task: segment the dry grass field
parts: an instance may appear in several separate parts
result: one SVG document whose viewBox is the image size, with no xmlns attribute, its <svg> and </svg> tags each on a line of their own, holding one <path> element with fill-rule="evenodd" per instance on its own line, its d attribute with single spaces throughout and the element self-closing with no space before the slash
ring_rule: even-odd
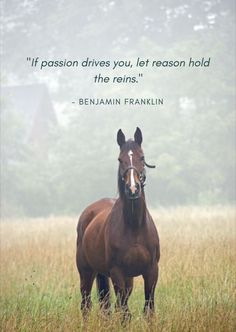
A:
<svg viewBox="0 0 236 332">
<path fill-rule="evenodd" d="M 160 277 L 156 293 L 156 316 L 150 321 L 144 318 L 142 312 L 144 299 L 142 278 L 136 278 L 134 290 L 129 302 L 130 309 L 133 317 L 131 323 L 123 329 L 118 314 L 113 314 L 108 318 L 103 317 L 98 308 L 95 286 L 93 290 L 93 309 L 86 323 L 82 321 L 80 310 L 79 278 L 75 264 L 76 218 L 54 217 L 44 219 L 2 220 L 1 225 L 1 305 L 0 309 L 1 319 L 1 331 L 89 331 L 93 332 L 106 331 L 210 331 L 215 332 L 236 330 L 235 290 L 236 262 L 235 242 L 236 238 L 235 209 L 226 207 L 204 208 L 191 207 L 152 211 L 159 232 L 161 243 Z"/>
</svg>

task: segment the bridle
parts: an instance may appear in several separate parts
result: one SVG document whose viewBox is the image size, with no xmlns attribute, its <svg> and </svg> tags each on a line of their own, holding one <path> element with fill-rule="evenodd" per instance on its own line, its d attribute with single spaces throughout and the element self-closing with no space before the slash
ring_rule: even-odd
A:
<svg viewBox="0 0 236 332">
<path fill-rule="evenodd" d="M 139 180 L 141 184 L 141 188 L 143 189 L 146 184 L 145 181 L 146 183 L 146 172 L 145 167 L 142 172 L 139 172 L 137 168 L 136 167 L 132 165 L 132 166 L 127 167 L 121 176 L 121 178 L 123 182 L 125 181 L 125 177 L 128 171 L 132 169 L 137 173 Z M 144 165 L 149 168 L 154 168 L 157 166 L 153 165 L 150 165 L 145 162 L 145 159 L 144 161 Z"/>
<path fill-rule="evenodd" d="M 121 176 L 121 178 L 123 182 L 125 181 L 125 177 L 128 171 L 132 169 L 137 173 L 139 180 L 141 184 L 141 188 L 143 188 L 145 185 L 146 176 L 146 172 L 145 169 L 140 173 L 135 166 L 131 166 L 127 167 Z"/>
</svg>

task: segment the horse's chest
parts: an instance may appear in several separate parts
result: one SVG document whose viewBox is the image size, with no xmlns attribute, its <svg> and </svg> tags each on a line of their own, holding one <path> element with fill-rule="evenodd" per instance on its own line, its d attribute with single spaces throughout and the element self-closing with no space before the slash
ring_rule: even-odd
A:
<svg viewBox="0 0 236 332">
<path fill-rule="evenodd" d="M 152 259 L 151 255 L 149 251 L 144 245 L 140 244 L 132 244 L 127 248 L 123 251 L 124 250 L 121 251 L 119 257 L 118 256 L 119 263 L 128 275 L 132 276 L 136 276 L 144 273 L 149 264 L 151 263 Z"/>
</svg>

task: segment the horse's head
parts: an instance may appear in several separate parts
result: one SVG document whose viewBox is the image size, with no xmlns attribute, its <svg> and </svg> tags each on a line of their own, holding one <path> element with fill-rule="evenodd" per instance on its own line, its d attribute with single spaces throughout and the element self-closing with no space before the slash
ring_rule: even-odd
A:
<svg viewBox="0 0 236 332">
<path fill-rule="evenodd" d="M 149 167 L 155 167 L 146 164 L 143 151 L 141 147 L 142 141 L 142 134 L 141 129 L 137 128 L 134 135 L 134 140 L 130 139 L 126 142 L 125 136 L 120 128 L 117 134 L 117 141 L 120 147 L 119 161 L 119 165 L 118 182 L 120 195 L 124 195 L 129 199 L 136 199 L 141 197 L 145 183 L 146 178 L 145 171 L 145 165 Z"/>
</svg>

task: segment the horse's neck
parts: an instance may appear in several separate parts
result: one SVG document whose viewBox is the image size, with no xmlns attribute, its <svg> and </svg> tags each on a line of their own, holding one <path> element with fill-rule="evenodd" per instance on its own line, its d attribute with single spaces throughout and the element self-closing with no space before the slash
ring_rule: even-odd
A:
<svg viewBox="0 0 236 332">
<path fill-rule="evenodd" d="M 144 193 L 139 199 L 131 200 L 127 199 L 123 199 L 123 214 L 125 223 L 131 227 L 131 228 L 136 229 L 142 227 L 146 221 L 146 206 Z"/>
</svg>

